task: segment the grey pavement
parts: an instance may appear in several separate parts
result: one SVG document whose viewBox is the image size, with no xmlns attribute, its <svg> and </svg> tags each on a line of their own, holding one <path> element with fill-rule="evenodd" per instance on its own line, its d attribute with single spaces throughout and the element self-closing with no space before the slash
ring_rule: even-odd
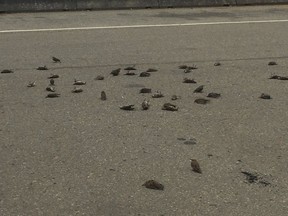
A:
<svg viewBox="0 0 288 216">
<path fill-rule="evenodd" d="M 5 30 L 36 29 L 130 25 L 145 25 L 273 20 L 288 20 L 288 6 L 263 6 L 257 7 L 137 10 L 4 14 L 0 15 L 0 70 L 13 68 L 14 74 L 0 74 L 0 215 L 6 216 L 15 215 L 148 215 L 247 216 L 254 215 L 269 216 L 273 215 L 286 216 L 288 211 L 287 152 L 288 128 L 287 95 L 288 81 L 267 79 L 273 74 L 288 76 L 288 22 L 159 27 L 35 32 L 1 33 Z M 122 73 L 114 78 L 109 74 L 112 69 L 135 65 L 138 74 L 150 67 L 160 69 L 149 77 L 126 76 Z M 60 74 L 55 87 L 61 96 L 57 98 L 45 98 L 50 73 Z M 164 191 L 156 191 L 143 188 L 142 183 L 153 178 L 164 185 Z M 159 89 L 166 97 L 155 99 L 138 93 L 141 87 L 149 87 L 154 92 Z M 221 99 L 212 99 L 208 105 L 195 104 L 194 100 L 200 97 L 205 98 L 209 92 L 221 93 Z M 83 93 L 76 94 L 71 93 L 74 78 L 86 81 Z M 195 158 L 199 161 L 203 174 L 192 173 L 189 158 Z M 182 64 L 197 65 L 198 69 L 186 75 L 177 67 Z M 160 107 L 166 102 L 175 103 L 180 109 L 176 112 L 163 111 Z M 242 171 L 256 173 L 260 178 L 253 183 L 249 183 Z M 144 97 L 150 99 L 151 108 L 145 112 L 140 109 Z M 135 103 L 136 111 L 122 111 L 118 106 Z M 182 84 L 184 77 L 194 78 L 198 84 Z M 200 85 L 204 85 L 204 93 L 193 94 L 193 90 Z M 261 92 L 272 95 L 272 100 L 259 99 Z M 100 101 L 101 90 L 106 90 L 108 101 Z M 52 63 L 51 56 L 56 56 L 63 60 L 61 64 Z M 47 65 L 49 71 L 36 71 L 37 66 Z M 195 145 L 187 145 L 183 142 L 193 138 L 197 141 Z M 26 88 L 29 81 L 37 81 L 34 88 Z M 101 82 L 93 79 L 99 74 L 106 78 Z M 181 96 L 180 100 L 170 101 L 173 94 Z M 276 61 L 278 65 L 268 66 L 268 61 Z M 214 62 L 222 62 L 221 66 L 215 67 Z"/>
</svg>

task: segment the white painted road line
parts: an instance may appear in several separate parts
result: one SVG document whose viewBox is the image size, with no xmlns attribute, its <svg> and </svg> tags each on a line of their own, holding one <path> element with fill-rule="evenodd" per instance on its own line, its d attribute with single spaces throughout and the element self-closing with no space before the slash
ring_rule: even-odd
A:
<svg viewBox="0 0 288 216">
<path fill-rule="evenodd" d="M 84 30 L 115 29 L 136 28 L 142 28 L 163 27 L 173 27 L 188 26 L 192 26 L 213 25 L 221 25 L 242 24 L 248 24 L 269 23 L 275 23 L 288 22 L 288 20 L 257 20 L 255 21 L 244 21 L 224 22 L 215 22 L 195 23 L 165 24 L 143 25 L 139 25 L 119 26 L 112 26 L 92 27 L 83 27 L 63 28 L 39 29 L 13 30 L 1 30 L 0 33 L 9 33 L 38 32 L 60 31 L 65 31 Z"/>
</svg>

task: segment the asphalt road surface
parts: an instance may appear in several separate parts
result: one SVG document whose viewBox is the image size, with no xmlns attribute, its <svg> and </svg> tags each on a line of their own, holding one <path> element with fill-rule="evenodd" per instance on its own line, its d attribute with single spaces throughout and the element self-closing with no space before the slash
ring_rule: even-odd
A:
<svg viewBox="0 0 288 216">
<path fill-rule="evenodd" d="M 0 71 L 11 68 L 14 73 L 0 75 L 0 216 L 23 215 L 27 216 L 42 215 L 107 215 L 124 216 L 128 215 L 249 216 L 286 216 L 288 212 L 288 149 L 288 121 L 287 100 L 288 81 L 268 79 L 271 75 L 288 76 L 288 6 L 283 6 L 144 10 L 96 11 L 20 14 L 0 14 Z M 135 65 L 137 74 L 150 68 L 157 68 L 158 72 L 151 73 L 151 77 L 125 76 L 122 70 L 119 76 L 111 77 L 110 70 Z M 48 93 L 45 89 L 49 83 L 48 77 L 52 73 L 60 75 L 55 81 L 56 92 L 61 94 L 59 98 L 45 98 Z M 209 92 L 221 93 L 221 97 L 205 105 L 193 103 L 196 98 L 205 98 Z M 141 185 L 153 178 L 164 185 L 164 191 L 148 189 Z M 81 94 L 72 94 L 74 78 L 87 82 Z M 151 98 L 151 94 L 138 94 L 141 87 L 153 88 L 151 92 L 162 91 L 164 98 Z M 198 159 L 203 174 L 192 172 L 189 158 Z M 180 108 L 175 112 L 161 110 L 162 105 L 168 102 L 175 104 Z M 178 65 L 197 65 L 198 69 L 185 74 Z M 140 109 L 144 98 L 150 99 L 151 107 L 146 112 Z M 118 108 L 128 104 L 135 104 L 135 111 L 125 111 Z M 198 84 L 181 83 L 184 78 L 194 78 Z M 272 100 L 259 99 L 261 93 L 271 94 Z M 107 101 L 100 101 L 100 93 L 103 89 L 107 95 Z M 192 93 L 200 85 L 204 85 L 203 93 Z M 59 57 L 62 63 L 52 63 L 51 56 Z M 37 66 L 48 66 L 48 71 L 37 71 Z M 32 88 L 27 87 L 28 81 L 36 81 L 36 86 Z M 170 101 L 173 94 L 181 96 L 177 101 Z M 93 80 L 97 75 L 104 75 L 104 80 Z M 275 61 L 278 65 L 268 66 L 269 61 Z M 221 62 L 220 66 L 215 67 L 214 62 Z"/>
</svg>

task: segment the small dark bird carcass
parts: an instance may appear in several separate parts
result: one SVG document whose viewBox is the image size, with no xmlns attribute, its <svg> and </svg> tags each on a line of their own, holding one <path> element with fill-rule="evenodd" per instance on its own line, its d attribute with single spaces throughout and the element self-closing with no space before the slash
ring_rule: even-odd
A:
<svg viewBox="0 0 288 216">
<path fill-rule="evenodd" d="M 74 88 L 72 91 L 72 93 L 79 93 L 83 92 L 83 89 L 75 87 Z"/>
<path fill-rule="evenodd" d="M 54 79 L 50 79 L 49 81 L 51 86 L 54 86 L 55 84 L 55 80 Z"/>
<path fill-rule="evenodd" d="M 131 66 L 124 68 L 124 70 L 131 71 L 132 70 L 136 70 L 135 65 Z"/>
<path fill-rule="evenodd" d="M 269 66 L 273 66 L 278 64 L 274 61 L 270 61 L 268 64 Z"/>
<path fill-rule="evenodd" d="M 107 97 L 105 91 L 101 91 L 101 95 L 100 99 L 104 101 L 105 100 L 107 100 Z"/>
<path fill-rule="evenodd" d="M 173 111 L 178 111 L 178 107 L 175 105 L 170 103 L 166 103 L 162 106 L 162 110 Z"/>
<path fill-rule="evenodd" d="M 206 104 L 210 102 L 210 100 L 202 98 L 197 98 L 199 99 L 195 99 L 194 102 L 198 104 L 202 104 L 202 105 Z"/>
<path fill-rule="evenodd" d="M 50 93 L 45 97 L 48 98 L 53 98 L 60 97 L 60 94 L 58 93 Z"/>
<path fill-rule="evenodd" d="M 141 72 L 139 76 L 142 77 L 148 77 L 152 75 L 148 72 Z"/>
<path fill-rule="evenodd" d="M 152 92 L 151 88 L 142 88 L 141 90 L 140 88 L 140 93 L 151 93 Z"/>
<path fill-rule="evenodd" d="M 272 99 L 272 98 L 269 94 L 263 93 L 262 93 L 259 98 L 264 99 Z"/>
<path fill-rule="evenodd" d="M 121 68 L 118 68 L 113 70 L 109 73 L 112 74 L 114 76 L 118 76 L 121 70 Z"/>
<path fill-rule="evenodd" d="M 193 83 L 193 84 L 197 83 L 194 79 L 186 78 L 184 78 L 183 83 Z"/>
<path fill-rule="evenodd" d="M 52 74 L 47 78 L 50 79 L 55 79 L 60 77 L 60 76 L 56 74 Z"/>
<path fill-rule="evenodd" d="M 99 75 L 95 78 L 93 79 L 95 80 L 104 80 L 104 76 L 100 75 Z"/>
<path fill-rule="evenodd" d="M 152 68 L 150 68 L 145 71 L 149 73 L 152 72 L 157 72 L 159 70 Z"/>
<path fill-rule="evenodd" d="M 154 180 L 149 180 L 145 182 L 142 186 L 144 186 L 149 189 L 160 190 L 164 190 L 164 185 L 163 185 L 160 183 Z"/>
<path fill-rule="evenodd" d="M 181 65 L 177 67 L 180 69 L 185 69 L 189 66 L 185 65 Z"/>
<path fill-rule="evenodd" d="M 204 89 L 204 85 L 202 85 L 198 87 L 192 92 L 197 93 L 202 93 L 203 89 Z"/>
<path fill-rule="evenodd" d="M 131 111 L 135 109 L 134 106 L 135 105 L 124 105 L 126 106 L 121 106 L 120 109 L 125 110 Z"/>
<path fill-rule="evenodd" d="M 48 67 L 46 66 L 40 66 L 36 69 L 39 70 L 48 70 Z"/>
<path fill-rule="evenodd" d="M 212 98 L 217 98 L 221 97 L 221 94 L 220 93 L 216 93 L 212 92 L 208 94 L 207 97 Z"/>
<path fill-rule="evenodd" d="M 61 63 L 61 60 L 58 58 L 53 56 L 52 59 L 54 63 Z"/>
<path fill-rule="evenodd" d="M 196 159 L 190 159 L 191 163 L 192 170 L 197 173 L 202 173 L 202 171 L 198 162 Z"/>
<path fill-rule="evenodd" d="M 5 69 L 0 72 L 4 74 L 11 73 L 15 73 L 13 71 L 8 69 Z"/>
</svg>

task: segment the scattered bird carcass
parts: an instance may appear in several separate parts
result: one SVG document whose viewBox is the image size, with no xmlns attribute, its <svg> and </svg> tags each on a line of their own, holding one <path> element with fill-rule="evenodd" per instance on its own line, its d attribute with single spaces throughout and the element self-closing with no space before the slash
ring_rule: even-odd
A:
<svg viewBox="0 0 288 216">
<path fill-rule="evenodd" d="M 48 86 L 47 88 L 46 86 L 46 91 L 53 92 L 55 92 L 56 91 L 54 87 L 50 86 Z"/>
<path fill-rule="evenodd" d="M 153 98 L 161 98 L 165 96 L 160 92 L 162 91 L 155 91 L 157 92 L 153 94 L 152 97 Z"/>
<path fill-rule="evenodd" d="M 36 81 L 32 81 L 34 82 L 29 82 L 27 86 L 28 87 L 35 87 L 36 85 Z"/>
<path fill-rule="evenodd" d="M 181 96 L 173 95 L 171 96 L 171 100 L 177 100 L 181 98 Z"/>
</svg>

